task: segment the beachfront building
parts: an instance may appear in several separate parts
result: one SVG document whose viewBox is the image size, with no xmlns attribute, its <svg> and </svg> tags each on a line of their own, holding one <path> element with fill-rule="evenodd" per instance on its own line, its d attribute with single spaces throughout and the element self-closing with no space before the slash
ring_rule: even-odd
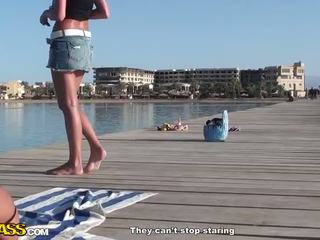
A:
<svg viewBox="0 0 320 240">
<path fill-rule="evenodd" d="M 197 69 L 185 69 L 155 70 L 155 84 L 182 83 L 190 83 L 195 82 L 202 83 L 215 83 L 220 82 L 218 83 L 236 82 L 240 82 L 240 68 L 201 68 Z"/>
<path fill-rule="evenodd" d="M 300 62 L 298 62 L 291 65 L 285 65 L 266 67 L 264 70 L 264 80 L 267 81 L 277 81 L 277 83 L 283 87 L 285 91 L 289 92 L 291 96 L 300 97 L 304 97 L 306 93 L 305 92 L 305 67 L 304 63 Z"/>
<path fill-rule="evenodd" d="M 244 89 L 245 88 L 252 85 L 259 85 L 261 81 L 264 77 L 264 69 L 260 68 L 258 69 L 253 69 L 241 70 L 240 77 L 241 81 L 241 85 Z"/>
<path fill-rule="evenodd" d="M 166 88 L 169 91 L 173 89 L 182 94 L 182 95 L 186 95 L 187 91 L 191 94 L 196 94 L 209 95 L 215 91 L 219 92 L 219 96 L 223 96 L 229 94 L 226 89 L 235 89 L 235 86 L 240 86 L 240 68 L 195 68 L 193 69 L 178 69 L 156 70 L 155 73 L 155 84 L 158 89 L 162 89 Z M 184 87 L 185 91 L 179 90 L 183 85 Z"/>
<path fill-rule="evenodd" d="M 152 71 L 142 69 L 123 67 L 101 67 L 99 68 L 94 68 L 94 83 L 98 86 L 102 86 L 109 89 L 113 92 L 117 90 L 124 93 L 127 93 L 129 88 L 132 89 L 133 94 L 138 90 L 146 87 L 149 89 L 153 89 L 154 77 L 154 72 Z"/>
<path fill-rule="evenodd" d="M 6 96 L 7 88 L 5 85 L 0 85 L 0 98 L 1 100 L 5 99 L 9 99 L 8 98 L 7 94 Z"/>
<path fill-rule="evenodd" d="M 46 86 L 46 82 L 35 82 L 32 86 L 33 89 L 40 88 L 45 88 Z"/>
<path fill-rule="evenodd" d="M 299 97 L 305 97 L 305 72 L 304 65 L 302 62 L 294 63 L 294 65 L 292 66 L 280 66 L 279 70 L 280 74 L 278 78 L 278 84 L 283 86 L 285 90 L 290 92 L 292 96 Z"/>
<path fill-rule="evenodd" d="M 11 81 L 3 85 L 6 87 L 6 95 L 10 98 L 22 98 L 23 94 L 25 93 L 25 89 L 24 86 L 20 80 L 14 80 L 16 81 Z"/>
<path fill-rule="evenodd" d="M 241 84 L 243 88 L 247 88 L 253 85 L 258 86 L 262 86 L 268 83 L 274 83 L 282 86 L 285 91 L 290 93 L 291 96 L 300 97 L 305 97 L 305 67 L 302 62 L 298 62 L 291 65 L 270 66 L 263 68 L 255 69 L 241 70 Z"/>
</svg>

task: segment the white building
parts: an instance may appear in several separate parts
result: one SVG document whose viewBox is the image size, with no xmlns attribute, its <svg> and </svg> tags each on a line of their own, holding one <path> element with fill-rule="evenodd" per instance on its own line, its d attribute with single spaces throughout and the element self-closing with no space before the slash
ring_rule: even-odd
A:
<svg viewBox="0 0 320 240">
<path fill-rule="evenodd" d="M 10 98 L 22 98 L 23 94 L 25 93 L 25 89 L 24 86 L 20 80 L 14 80 L 16 81 L 11 81 L 3 85 L 6 86 L 6 95 Z"/>
<path fill-rule="evenodd" d="M 146 85 L 153 84 L 154 80 L 154 72 L 152 71 L 140 69 L 124 67 L 105 67 L 100 68 L 94 68 L 94 73 L 95 83 L 98 85 L 103 85 L 108 86 L 117 85 L 121 83 L 130 83 L 136 86 Z"/>
<path fill-rule="evenodd" d="M 302 97 L 304 97 L 306 93 L 305 92 L 305 73 L 304 64 L 300 62 L 296 63 L 295 62 L 293 66 L 280 66 L 279 73 L 280 71 L 280 75 L 278 78 L 278 84 L 283 86 L 286 91 L 290 91 L 293 96 Z"/>
<path fill-rule="evenodd" d="M 267 81 L 273 80 L 277 81 L 279 85 L 283 86 L 286 91 L 290 92 L 291 95 L 297 97 L 304 97 L 306 93 L 305 92 L 305 67 L 304 63 L 300 62 L 298 62 L 291 65 L 283 65 L 279 66 L 267 67 L 264 70 L 264 74 L 266 82 Z"/>
<path fill-rule="evenodd" d="M 133 94 L 140 92 L 144 89 L 153 89 L 154 77 L 154 72 L 152 71 L 142 69 L 123 67 L 103 67 L 99 68 L 94 68 L 94 82 L 97 87 L 101 86 L 106 88 L 106 94 L 110 95 L 117 94 L 124 94 L 129 96 L 128 93 L 131 92 Z"/>
</svg>

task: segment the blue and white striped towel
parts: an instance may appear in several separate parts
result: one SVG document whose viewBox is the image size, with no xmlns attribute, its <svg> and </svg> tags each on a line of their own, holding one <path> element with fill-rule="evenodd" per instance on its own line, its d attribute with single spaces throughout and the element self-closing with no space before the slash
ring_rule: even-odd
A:
<svg viewBox="0 0 320 240">
<path fill-rule="evenodd" d="M 27 227 L 43 227 L 49 229 L 49 236 L 40 236 L 32 238 L 29 237 L 21 238 L 21 240 L 29 239 L 44 240 L 66 240 L 72 239 L 76 240 L 89 239 L 102 239 L 107 240 L 108 238 L 97 236 L 85 233 L 92 228 L 98 226 L 104 222 L 106 214 L 110 213 L 116 210 L 126 207 L 157 194 L 155 193 L 149 193 L 126 191 L 114 191 L 93 189 L 95 190 L 70 188 L 54 188 L 46 191 L 26 197 L 15 202 L 20 214 L 20 222 L 26 224 Z"/>
</svg>

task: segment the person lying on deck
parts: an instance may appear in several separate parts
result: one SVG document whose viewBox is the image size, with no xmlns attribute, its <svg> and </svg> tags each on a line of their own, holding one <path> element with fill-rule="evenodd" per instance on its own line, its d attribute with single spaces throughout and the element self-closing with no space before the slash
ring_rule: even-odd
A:
<svg viewBox="0 0 320 240">
<path fill-rule="evenodd" d="M 189 129 L 188 125 L 184 124 L 183 125 L 181 119 L 179 116 L 178 122 L 175 124 L 163 123 L 161 126 L 157 126 L 157 130 L 160 131 L 187 131 Z"/>
</svg>

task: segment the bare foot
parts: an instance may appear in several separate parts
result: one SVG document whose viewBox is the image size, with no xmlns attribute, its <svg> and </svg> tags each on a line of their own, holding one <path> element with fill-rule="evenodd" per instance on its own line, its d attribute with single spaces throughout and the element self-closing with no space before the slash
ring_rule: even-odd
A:
<svg viewBox="0 0 320 240">
<path fill-rule="evenodd" d="M 90 155 L 89 160 L 85 168 L 84 167 L 84 172 L 87 173 L 87 174 L 99 169 L 102 161 L 106 158 L 107 154 L 107 153 L 102 147 L 94 150 L 91 150 L 91 154 Z"/>
<path fill-rule="evenodd" d="M 58 167 L 47 171 L 46 173 L 49 175 L 79 175 L 83 174 L 83 170 L 81 165 L 78 167 L 73 166 L 68 162 Z"/>
</svg>

